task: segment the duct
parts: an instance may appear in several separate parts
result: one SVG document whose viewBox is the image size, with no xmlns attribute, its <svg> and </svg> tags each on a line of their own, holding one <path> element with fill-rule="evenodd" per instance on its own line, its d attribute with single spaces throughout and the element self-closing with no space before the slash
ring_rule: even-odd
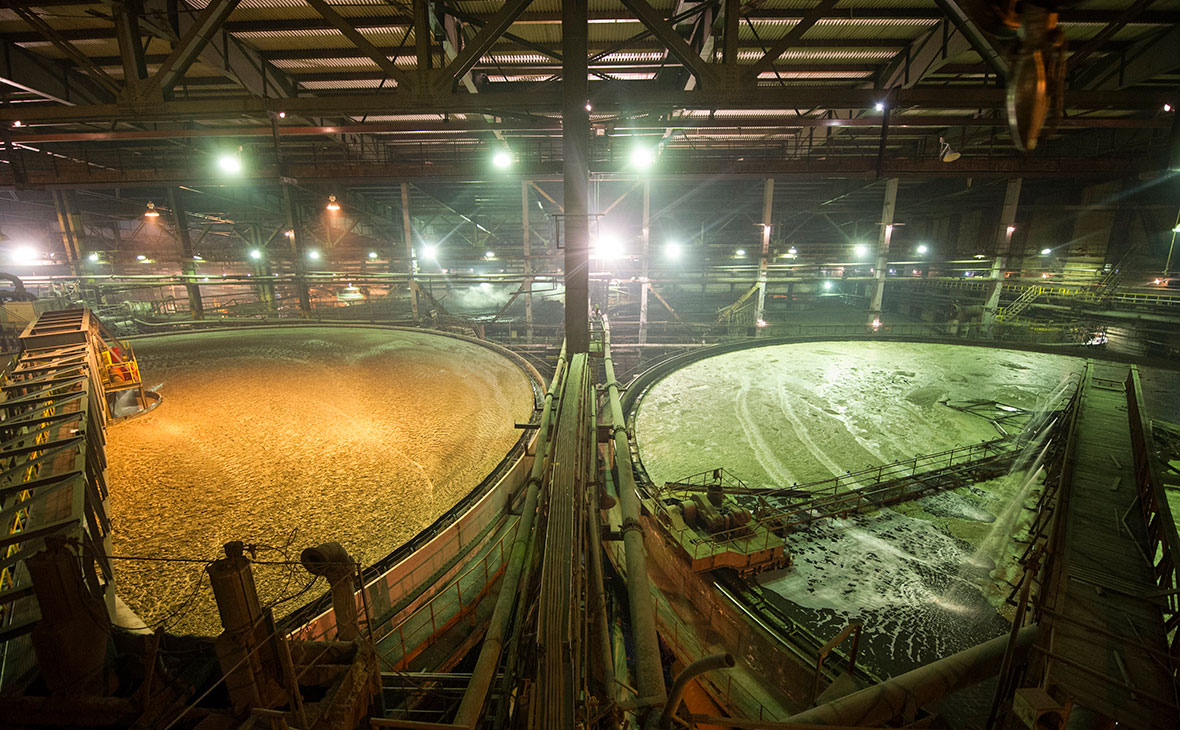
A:
<svg viewBox="0 0 1180 730">
<path fill-rule="evenodd" d="M 347 552 L 339 543 L 332 542 L 305 549 L 300 554 L 300 563 L 310 574 L 327 577 L 330 583 L 337 631 L 337 639 L 343 641 L 351 641 L 359 636 L 359 628 L 353 578 L 356 564 Z"/>
<path fill-rule="evenodd" d="M 494 609 L 467 689 L 457 710 L 453 724 L 462 727 L 473 728 L 482 718 L 486 696 L 497 671 L 507 629 L 520 593 L 520 583 L 533 533 L 533 528 L 541 482 L 549 446 L 549 428 L 556 394 L 560 387 L 566 362 L 566 351 L 563 345 L 552 381 L 546 394 L 524 503 Z"/>
<path fill-rule="evenodd" d="M 619 390 L 610 351 L 610 334 L 608 321 L 603 316 L 603 354 L 618 478 L 618 488 L 621 505 L 623 538 L 631 623 L 635 652 L 635 673 L 638 696 L 642 698 L 664 697 L 665 689 L 655 615 L 649 586 L 642 527 L 639 521 L 640 503 L 635 482 L 623 411 L 620 403 Z M 649 727 L 655 717 L 653 712 L 646 723 Z"/>
<path fill-rule="evenodd" d="M 659 730 L 670 730 L 672 725 L 672 719 L 680 704 L 689 682 L 699 675 L 714 670 L 730 668 L 736 665 L 734 657 L 728 653 L 720 653 L 698 659 L 682 670 L 675 680 L 659 720 Z"/>
<path fill-rule="evenodd" d="M 850 726 L 881 726 L 899 717 L 911 722 L 916 710 L 949 694 L 983 680 L 998 673 L 1010 637 L 1006 634 L 872 686 L 787 718 L 786 723 L 799 724 Z M 1024 656 L 1039 636 L 1039 626 L 1033 625 L 1019 630 L 1015 645 L 1016 656 Z"/>
</svg>

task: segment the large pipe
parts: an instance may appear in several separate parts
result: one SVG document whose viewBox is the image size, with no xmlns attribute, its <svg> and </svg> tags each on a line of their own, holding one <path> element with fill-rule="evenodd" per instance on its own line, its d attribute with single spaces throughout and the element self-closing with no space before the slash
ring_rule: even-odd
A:
<svg viewBox="0 0 1180 730">
<path fill-rule="evenodd" d="M 454 720 L 456 726 L 472 728 L 481 720 L 486 696 L 499 664 L 505 635 L 519 595 L 519 586 L 533 534 L 533 525 L 541 482 L 549 446 L 549 428 L 555 397 L 560 387 L 566 362 L 566 349 L 563 345 L 550 386 L 545 396 L 532 467 L 527 482 L 526 496 L 497 599 L 468 687 L 461 701 Z"/>
<path fill-rule="evenodd" d="M 628 439 L 610 347 L 609 323 L 603 316 L 603 355 L 611 417 L 622 519 L 622 529 L 631 623 L 634 638 L 636 682 L 639 698 L 663 697 L 666 690 L 655 619 L 655 611 L 650 592 L 642 527 L 639 521 L 640 503 L 634 476 Z"/>
<path fill-rule="evenodd" d="M 714 670 L 731 668 L 735 666 L 735 659 L 730 653 L 719 653 L 699 659 L 686 667 L 675 679 L 670 694 L 663 711 L 659 718 L 659 730 L 670 730 L 673 717 L 680 704 L 689 682 L 703 673 Z"/>
<path fill-rule="evenodd" d="M 337 633 L 337 639 L 341 641 L 352 641 L 360 635 L 355 592 L 353 585 L 356 565 L 352 558 L 339 543 L 331 542 L 304 549 L 300 556 L 300 563 L 310 574 L 327 577 L 330 583 Z"/>
<path fill-rule="evenodd" d="M 995 675 L 1000 669 L 1010 637 L 1006 634 L 859 691 L 787 718 L 786 723 L 847 726 L 880 726 L 954 692 Z M 1024 657 L 1039 635 L 1039 626 L 1033 625 L 1022 628 L 1016 637 L 1014 655 Z"/>
</svg>

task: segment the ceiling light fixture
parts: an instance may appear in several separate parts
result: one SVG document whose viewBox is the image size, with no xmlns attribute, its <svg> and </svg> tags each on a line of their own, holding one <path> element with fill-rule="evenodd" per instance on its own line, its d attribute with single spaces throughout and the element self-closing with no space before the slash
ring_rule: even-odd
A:
<svg viewBox="0 0 1180 730">
<path fill-rule="evenodd" d="M 338 212 L 341 208 L 340 204 L 338 203 L 335 195 L 329 195 L 328 202 L 325 209 L 331 212 Z"/>
<path fill-rule="evenodd" d="M 945 163 L 948 163 L 956 161 L 961 158 L 961 153 L 954 151 L 949 142 L 940 136 L 940 160 Z"/>
<path fill-rule="evenodd" d="M 149 201 L 147 204 L 147 208 L 144 214 L 145 218 L 158 218 L 160 214 L 156 209 L 154 203 Z"/>
</svg>

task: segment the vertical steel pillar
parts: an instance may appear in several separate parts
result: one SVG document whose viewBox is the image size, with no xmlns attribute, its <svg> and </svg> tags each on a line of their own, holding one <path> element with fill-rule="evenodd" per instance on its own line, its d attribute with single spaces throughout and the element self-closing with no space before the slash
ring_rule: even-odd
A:
<svg viewBox="0 0 1180 730">
<path fill-rule="evenodd" d="M 893 228 L 898 182 L 898 178 L 890 178 L 886 182 L 876 259 L 868 320 L 868 326 L 874 330 L 880 327 L 880 319 L 882 312 L 883 294 L 887 269 L 887 261 Z"/>
<path fill-rule="evenodd" d="M 429 0 L 412 0 L 416 55 L 417 61 L 417 82 L 424 86 L 431 68 L 430 47 Z"/>
<path fill-rule="evenodd" d="M 76 211 L 73 203 L 71 191 L 60 191 L 54 193 L 53 197 L 66 256 L 72 273 L 76 276 L 82 275 L 82 259 L 85 254 L 83 239 L 83 230 L 81 220 Z"/>
<path fill-rule="evenodd" d="M 521 184 L 522 202 L 522 228 L 523 232 L 522 253 L 524 262 L 525 282 L 526 289 L 525 301 L 526 338 L 531 341 L 533 337 L 533 297 L 532 293 L 533 287 L 533 268 L 531 256 L 531 237 L 529 207 L 530 198 L 528 190 L 530 182 L 523 180 Z"/>
<path fill-rule="evenodd" d="M 990 275 L 988 294 L 982 317 L 982 324 L 985 332 L 989 332 L 993 326 L 999 303 L 1003 284 L 1004 272 L 1007 262 L 1022 185 L 1022 178 L 1008 179 L 1003 206 L 995 235 L 996 247 Z"/>
<path fill-rule="evenodd" d="M 180 266 L 181 272 L 185 277 L 185 286 L 193 319 L 199 320 L 204 318 L 203 303 L 199 286 L 194 279 L 187 278 L 196 276 L 197 272 L 182 194 L 177 188 L 169 188 L 169 202 L 172 213 L 180 251 Z"/>
<path fill-rule="evenodd" d="M 764 320 L 764 312 L 768 273 L 769 255 L 769 248 L 772 226 L 774 178 L 767 178 L 764 183 L 764 194 L 761 237 L 761 249 L 759 267 L 758 287 L 755 314 L 755 328 Z"/>
<path fill-rule="evenodd" d="M 403 181 L 400 186 L 404 244 L 413 321 L 417 324 L 420 319 L 418 290 L 416 281 L 417 259 L 413 248 L 412 225 L 409 207 L 409 184 Z"/>
<path fill-rule="evenodd" d="M 641 285 L 639 323 L 639 344 L 646 343 L 648 313 L 649 285 L 650 237 L 650 181 L 645 181 L 643 185 L 643 204 L 641 250 Z"/>
<path fill-rule="evenodd" d="M 115 25 L 117 41 L 126 84 L 133 84 L 148 77 L 139 27 L 137 14 L 141 11 L 139 0 L 129 0 L 125 2 L 115 2 L 111 4 L 112 16 Z"/>
<path fill-rule="evenodd" d="M 311 317 L 311 308 L 310 295 L 306 278 L 306 264 L 304 256 L 303 234 L 297 208 L 296 208 L 290 184 L 282 183 L 283 200 L 286 217 L 288 236 L 290 243 L 294 266 L 295 282 L 301 315 L 305 319 Z"/>
<path fill-rule="evenodd" d="M 565 303 L 565 333 L 568 355 L 589 352 L 589 266 L 588 171 L 589 118 L 586 106 L 588 99 L 588 17 L 587 0 L 566 0 L 562 4 L 563 62 L 562 83 L 563 105 L 564 207 L 565 248 L 564 253 Z"/>
</svg>

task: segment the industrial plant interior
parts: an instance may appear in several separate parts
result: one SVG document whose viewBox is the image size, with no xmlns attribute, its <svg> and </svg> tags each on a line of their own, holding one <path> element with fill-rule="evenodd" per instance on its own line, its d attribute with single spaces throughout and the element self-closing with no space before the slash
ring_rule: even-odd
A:
<svg viewBox="0 0 1180 730">
<path fill-rule="evenodd" d="M 0 730 L 87 728 L 139 730 L 815 730 L 822 727 L 969 730 L 1178 730 L 1180 723 L 1180 57 L 1179 0 L 1 0 L 0 13 Z"/>
</svg>

